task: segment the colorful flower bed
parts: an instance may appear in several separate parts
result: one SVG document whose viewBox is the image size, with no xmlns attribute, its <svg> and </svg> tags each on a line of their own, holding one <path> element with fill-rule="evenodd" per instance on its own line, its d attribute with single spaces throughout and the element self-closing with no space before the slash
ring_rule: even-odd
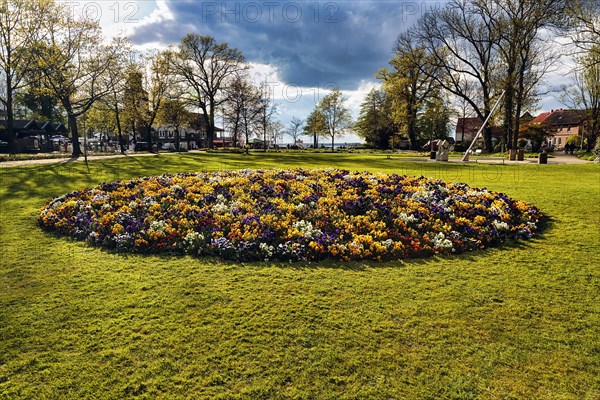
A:
<svg viewBox="0 0 600 400">
<path fill-rule="evenodd" d="M 440 253 L 458 253 L 497 245 L 509 239 L 530 239 L 539 229 L 542 215 L 537 208 L 499 193 L 470 187 L 462 183 L 451 183 L 425 178 L 330 169 L 326 170 L 297 169 L 293 170 L 245 170 L 157 176 L 103 184 L 91 189 L 70 193 L 53 199 L 40 211 L 39 222 L 43 228 L 100 246 L 122 252 L 190 254 L 196 256 L 212 255 L 239 261 L 272 260 L 289 261 L 331 258 L 345 260 L 374 259 L 378 260 L 428 256 Z"/>
</svg>

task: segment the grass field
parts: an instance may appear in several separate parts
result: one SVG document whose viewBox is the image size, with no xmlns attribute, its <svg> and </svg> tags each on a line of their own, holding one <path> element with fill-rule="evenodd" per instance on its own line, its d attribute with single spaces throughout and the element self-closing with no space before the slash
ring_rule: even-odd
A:
<svg viewBox="0 0 600 400">
<path fill-rule="evenodd" d="M 411 163 L 379 154 L 263 154 L 195 154 L 99 160 L 89 164 L 77 163 L 0 169 L 0 399 L 114 399 L 118 398 L 301 399 L 600 399 L 600 166 L 439 164 L 424 162 Z M 497 190 L 535 204 L 553 219 L 543 236 L 531 241 L 459 256 L 381 263 L 235 264 L 219 260 L 114 254 L 42 232 L 35 223 L 37 211 L 50 197 L 103 182 L 159 173 L 222 169 L 291 166 L 344 168 L 429 176 Z"/>
</svg>

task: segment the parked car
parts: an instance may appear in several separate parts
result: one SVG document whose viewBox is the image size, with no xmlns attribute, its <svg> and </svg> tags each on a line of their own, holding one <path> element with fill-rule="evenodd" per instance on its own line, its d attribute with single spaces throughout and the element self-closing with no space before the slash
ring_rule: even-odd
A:
<svg viewBox="0 0 600 400">
<path fill-rule="evenodd" d="M 27 137 L 20 139 L 21 145 L 22 143 L 23 152 L 26 153 L 36 154 L 40 152 L 41 151 L 40 147 L 39 138 L 35 136 L 27 136 Z"/>
<path fill-rule="evenodd" d="M 134 151 L 138 152 L 141 151 L 149 151 L 149 147 L 147 142 L 139 142 L 139 141 L 135 144 L 134 149 Z"/>
<path fill-rule="evenodd" d="M 174 143 L 172 142 L 164 142 L 166 143 L 162 143 L 161 149 L 163 150 L 170 151 L 175 151 L 176 149 L 176 147 Z"/>
<path fill-rule="evenodd" d="M 8 142 L 0 140 L 0 153 L 7 153 L 8 151 Z"/>
</svg>

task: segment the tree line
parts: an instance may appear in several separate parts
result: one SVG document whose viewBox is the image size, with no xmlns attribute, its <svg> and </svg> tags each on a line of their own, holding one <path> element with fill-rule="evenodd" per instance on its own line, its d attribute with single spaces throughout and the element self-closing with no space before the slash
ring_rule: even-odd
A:
<svg viewBox="0 0 600 400">
<path fill-rule="evenodd" d="M 80 126 L 97 131 L 116 132 L 122 152 L 127 145 L 126 134 L 143 135 L 151 148 L 155 123 L 175 126 L 179 142 L 179 128 L 190 124 L 200 115 L 206 128 L 208 148 L 214 146 L 216 113 L 222 111 L 224 124 L 233 134 L 235 144 L 243 136 L 248 144 L 251 134 L 262 137 L 264 143 L 283 134 L 284 126 L 275 120 L 276 108 L 267 86 L 253 83 L 248 74 L 249 67 L 241 51 L 206 35 L 186 34 L 179 43 L 164 50 L 143 54 L 133 49 L 127 38 L 118 37 L 108 41 L 103 35 L 99 23 L 83 15 L 76 17 L 67 6 L 53 0 L 0 0 L 0 101 L 7 114 L 5 125 L 10 151 L 15 150 L 15 117 L 18 109 L 26 108 L 30 117 L 42 120 L 66 120 L 73 146 L 73 157 L 82 154 L 80 143 Z M 196 115 L 188 110 L 199 110 Z"/>
<path fill-rule="evenodd" d="M 381 88 L 372 90 L 363 101 L 355 130 L 369 143 L 380 148 L 393 147 L 394 139 L 406 136 L 412 148 L 417 148 L 424 140 L 447 137 L 450 117 L 478 117 L 482 122 L 490 116 L 494 104 L 503 93 L 501 112 L 491 116 L 493 124 L 502 127 L 502 137 L 498 145 L 507 150 L 516 149 L 525 129 L 520 118 L 526 111 L 534 111 L 544 91 L 543 80 L 556 67 L 561 55 L 571 55 L 576 68 L 571 72 L 572 84 L 561 86 L 563 103 L 585 112 L 588 149 L 594 146 L 600 127 L 600 46 L 600 6 L 597 1 L 585 0 L 451 0 L 443 7 L 428 11 L 411 28 L 399 34 L 393 48 L 394 55 L 387 68 L 381 69 L 375 76 L 382 82 Z M 485 151 L 494 151 L 491 123 L 483 131 Z M 559 44 L 557 37 L 564 38 L 563 42 Z"/>
</svg>

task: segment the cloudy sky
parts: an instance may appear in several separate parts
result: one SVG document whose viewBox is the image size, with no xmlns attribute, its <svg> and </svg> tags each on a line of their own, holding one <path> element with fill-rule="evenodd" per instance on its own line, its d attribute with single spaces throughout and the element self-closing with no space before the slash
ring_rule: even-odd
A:
<svg viewBox="0 0 600 400">
<path fill-rule="evenodd" d="M 193 32 L 214 37 L 240 49 L 252 66 L 252 72 L 256 81 L 268 81 L 278 106 L 279 118 L 285 125 L 294 116 L 305 118 L 329 87 L 340 87 L 348 98 L 347 104 L 355 117 L 365 94 L 378 83 L 374 76 L 378 69 L 386 66 L 392 55 L 392 46 L 397 35 L 411 25 L 428 9 L 442 6 L 443 2 L 427 1 L 410 2 L 394 0 L 298 1 L 210 1 L 186 0 L 106 1 L 70 1 L 75 12 L 96 13 L 106 34 L 124 32 L 130 36 L 134 46 L 145 49 L 155 49 L 178 43 L 185 34 Z M 541 103 L 542 109 L 560 107 L 552 94 L 548 94 Z M 348 142 L 359 140 L 351 135 L 341 139 Z M 551 81 L 560 78 L 559 72 Z"/>
</svg>

